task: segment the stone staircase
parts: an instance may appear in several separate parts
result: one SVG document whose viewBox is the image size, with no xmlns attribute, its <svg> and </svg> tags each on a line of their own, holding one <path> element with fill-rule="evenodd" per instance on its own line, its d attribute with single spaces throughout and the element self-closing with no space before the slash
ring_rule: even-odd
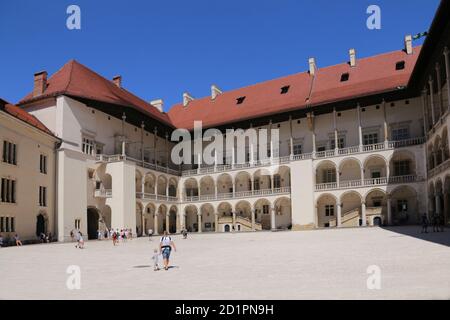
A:
<svg viewBox="0 0 450 320">
<path fill-rule="evenodd" d="M 246 218 L 241 216 L 236 216 L 236 224 L 240 224 L 241 226 L 241 230 L 239 231 L 252 231 L 252 226 L 251 219 Z M 232 217 L 220 217 L 218 221 L 219 226 L 226 224 L 232 224 Z M 261 231 L 262 229 L 262 224 L 260 223 L 255 222 L 254 227 L 256 231 Z"/>
<path fill-rule="evenodd" d="M 359 226 L 360 211 L 359 207 L 354 209 L 350 210 L 342 214 L 341 223 L 341 227 L 355 227 Z M 329 221 L 330 227 L 336 227 L 337 223 L 336 218 L 334 219 Z"/>
</svg>

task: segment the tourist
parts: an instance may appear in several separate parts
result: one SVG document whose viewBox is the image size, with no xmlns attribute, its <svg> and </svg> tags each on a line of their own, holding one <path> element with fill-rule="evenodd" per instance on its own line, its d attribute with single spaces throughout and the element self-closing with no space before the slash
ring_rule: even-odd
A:
<svg viewBox="0 0 450 320">
<path fill-rule="evenodd" d="M 150 241 L 152 240 L 153 230 L 152 229 L 148 229 L 149 242 Z"/>
<path fill-rule="evenodd" d="M 74 240 L 75 237 L 74 232 L 72 229 L 70 233 L 71 241 L 74 242 L 75 238 Z"/>
<path fill-rule="evenodd" d="M 111 236 L 113 243 L 114 247 L 115 246 L 118 240 L 117 239 L 118 235 L 117 232 L 113 231 L 113 232 Z"/>
<path fill-rule="evenodd" d="M 187 234 L 188 236 L 187 230 L 184 228 L 182 231 L 183 239 L 187 239 Z"/>
<path fill-rule="evenodd" d="M 129 232 L 129 238 L 131 241 L 133 236 L 132 235 L 132 230 L 130 227 Z"/>
<path fill-rule="evenodd" d="M 433 228 L 433 232 L 439 232 L 439 217 L 437 213 L 434 213 L 432 219 Z"/>
<path fill-rule="evenodd" d="M 176 248 L 174 243 L 171 238 L 168 234 L 167 231 L 164 231 L 163 236 L 160 241 L 160 251 L 162 255 L 163 258 L 164 268 L 166 271 L 168 270 L 170 254 L 172 249 L 176 252 Z"/>
<path fill-rule="evenodd" d="M 15 242 L 16 246 L 22 246 L 22 243 L 17 233 L 16 233 L 14 237 Z"/>
<path fill-rule="evenodd" d="M 422 225 L 422 229 L 421 233 L 429 233 L 427 232 L 428 224 L 428 219 L 426 213 L 423 213 L 422 217 L 421 218 Z"/>
<path fill-rule="evenodd" d="M 157 249 L 154 249 L 154 252 L 152 258 L 154 267 L 154 271 L 156 271 L 160 270 L 158 263 L 159 259 L 159 254 Z"/>
</svg>

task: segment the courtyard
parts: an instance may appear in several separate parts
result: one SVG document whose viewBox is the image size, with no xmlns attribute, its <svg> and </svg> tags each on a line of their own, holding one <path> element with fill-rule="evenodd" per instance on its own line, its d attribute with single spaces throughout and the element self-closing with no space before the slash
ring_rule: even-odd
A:
<svg viewBox="0 0 450 320">
<path fill-rule="evenodd" d="M 160 237 L 134 239 L 114 247 L 111 241 L 87 241 L 84 250 L 76 249 L 73 243 L 60 243 L 0 248 L 0 272 L 2 279 L 1 299 L 244 299 L 450 299 L 450 232 L 420 234 L 420 227 L 407 227 L 377 228 L 357 228 L 295 232 L 219 233 L 189 234 L 186 240 L 177 235 L 173 236 L 178 251 L 172 254 L 172 269 L 154 272 L 150 257 Z M 65 284 L 70 275 L 66 272 L 70 265 L 80 266 L 81 275 L 81 289 L 69 290 Z M 381 273 L 381 289 L 368 289 L 367 280 L 371 275 L 367 273 L 368 266 L 378 266 Z"/>
</svg>

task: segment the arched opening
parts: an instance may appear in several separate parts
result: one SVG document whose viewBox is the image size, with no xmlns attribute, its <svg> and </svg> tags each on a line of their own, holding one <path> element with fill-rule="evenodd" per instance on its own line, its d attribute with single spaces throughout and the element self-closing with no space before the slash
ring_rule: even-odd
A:
<svg viewBox="0 0 450 320">
<path fill-rule="evenodd" d="M 169 193 L 168 196 L 173 197 L 177 197 L 177 187 L 178 183 L 176 179 L 174 178 L 170 178 L 169 181 L 169 190 L 168 188 Z"/>
<path fill-rule="evenodd" d="M 36 220 L 36 236 L 39 237 L 43 232 L 43 234 L 47 234 L 47 216 L 45 212 L 41 212 L 37 215 Z"/>
<path fill-rule="evenodd" d="M 433 182 L 430 182 L 429 186 L 428 187 L 428 213 L 429 217 L 427 218 L 431 218 L 435 211 L 436 213 L 435 200 L 435 187 Z"/>
<path fill-rule="evenodd" d="M 250 231 L 252 230 L 251 217 L 251 207 L 250 202 L 242 200 L 244 201 L 240 201 L 235 205 L 236 227 L 241 224 L 241 229 L 243 230 Z"/>
<path fill-rule="evenodd" d="M 230 232 L 230 228 L 231 229 L 229 224 L 225 224 L 224 228 L 224 232 Z"/>
<path fill-rule="evenodd" d="M 317 226 L 322 228 L 335 227 L 336 225 L 336 212 L 337 214 L 336 206 L 337 202 L 335 197 L 330 194 L 322 194 L 317 201 Z"/>
<path fill-rule="evenodd" d="M 405 150 L 401 151 L 395 151 L 390 161 L 390 173 L 391 177 L 390 182 L 393 183 L 400 183 L 409 181 L 408 176 L 416 176 L 415 161 L 414 154 Z"/>
<path fill-rule="evenodd" d="M 198 195 L 198 185 L 197 180 L 193 178 L 190 178 L 184 181 L 184 196 L 187 197 L 197 197 Z"/>
<path fill-rule="evenodd" d="M 166 223 L 167 209 L 166 205 L 162 204 L 158 206 L 158 224 L 157 229 L 159 234 L 161 234 L 166 230 Z"/>
<path fill-rule="evenodd" d="M 150 194 L 154 195 L 155 193 L 155 183 L 156 179 L 155 175 L 151 173 L 147 173 L 145 176 L 144 185 L 144 191 L 146 194 Z"/>
<path fill-rule="evenodd" d="M 205 232 L 211 232 L 215 231 L 215 219 L 214 208 L 211 204 L 207 203 L 202 205 L 200 209 L 201 215 L 202 231 Z"/>
<path fill-rule="evenodd" d="M 291 202 L 289 198 L 283 197 L 277 199 L 274 204 L 275 212 L 275 228 L 278 229 L 291 229 L 292 227 Z"/>
<path fill-rule="evenodd" d="M 144 211 L 145 212 L 144 217 L 144 227 L 143 229 L 146 234 L 150 234 L 150 229 L 153 233 L 156 231 L 154 223 L 154 219 L 156 211 L 156 208 L 154 204 L 150 203 L 146 206 L 146 207 Z"/>
<path fill-rule="evenodd" d="M 416 191 L 412 188 L 408 186 L 403 185 L 398 187 L 391 192 L 391 210 L 394 224 L 398 225 L 415 224 L 419 222 L 419 217 Z"/>
<path fill-rule="evenodd" d="M 236 192 L 245 192 L 250 191 L 252 190 L 251 181 L 251 175 L 247 172 L 240 172 L 236 174 L 235 178 Z"/>
<path fill-rule="evenodd" d="M 255 222 L 261 224 L 261 229 L 264 230 L 271 230 L 271 223 L 270 216 L 271 204 L 269 200 L 262 198 L 264 199 L 259 199 L 255 202 L 254 206 L 255 212 Z"/>
<path fill-rule="evenodd" d="M 439 178 L 436 182 L 435 189 L 435 195 L 436 209 L 435 213 L 440 216 L 441 215 L 443 214 L 444 210 L 444 191 L 442 182 Z"/>
<path fill-rule="evenodd" d="M 360 194 L 354 191 L 350 191 L 345 193 L 341 196 L 341 227 L 354 227 L 362 225 L 362 211 L 361 207 L 362 201 Z M 367 217 L 367 210 L 366 215 Z"/>
<path fill-rule="evenodd" d="M 336 166 L 333 162 L 326 160 L 321 162 L 320 162 L 318 166 L 316 168 L 316 176 L 315 174 L 316 181 L 316 185 L 331 185 L 336 187 Z"/>
<path fill-rule="evenodd" d="M 198 232 L 198 212 L 197 207 L 193 205 L 190 205 L 185 208 L 185 225 L 188 232 Z"/>
<path fill-rule="evenodd" d="M 214 180 L 213 178 L 209 176 L 204 176 L 206 177 L 202 177 L 200 181 L 200 192 L 201 196 L 211 196 L 215 194 L 215 187 Z"/>
<path fill-rule="evenodd" d="M 346 187 L 357 186 L 361 184 L 361 164 L 358 159 L 352 158 L 347 158 L 340 162 L 339 169 L 339 178 L 341 187 Z"/>
<path fill-rule="evenodd" d="M 386 177 L 387 179 L 387 169 L 386 160 L 384 157 L 377 155 L 373 155 L 368 157 L 364 163 L 364 175 L 365 185 L 375 185 L 387 182 Z"/>
<path fill-rule="evenodd" d="M 290 187 L 291 183 L 290 174 L 290 168 L 286 166 L 280 166 L 279 168 L 278 166 L 276 173 L 274 173 L 273 178 L 274 184 L 273 188 L 277 190 L 285 188 Z"/>
<path fill-rule="evenodd" d="M 444 189 L 443 193 L 444 201 L 444 222 L 446 225 L 450 223 L 450 176 L 446 176 L 444 182 Z"/>
<path fill-rule="evenodd" d="M 225 229 L 227 225 L 232 224 L 232 215 L 233 217 L 232 211 L 232 207 L 230 203 L 226 202 L 223 202 L 218 205 L 217 210 L 219 216 L 218 217 L 218 229 L 219 231 L 229 232 L 229 230 L 227 231 Z"/>
<path fill-rule="evenodd" d="M 221 194 L 222 196 L 226 195 L 234 193 L 233 192 L 233 184 L 232 177 L 228 174 L 221 174 L 217 179 L 217 191 L 220 198 Z"/>
<path fill-rule="evenodd" d="M 442 139 L 443 157 L 443 161 L 445 161 L 449 159 L 450 158 L 449 145 L 448 138 L 448 134 L 447 127 L 444 127 L 442 131 Z"/>
<path fill-rule="evenodd" d="M 433 143 L 429 143 L 428 148 L 428 163 L 429 169 L 432 169 L 436 166 L 435 161 L 434 152 L 434 148 Z"/>
<path fill-rule="evenodd" d="M 441 144 L 441 139 L 439 135 L 437 135 L 434 141 L 434 151 L 433 149 L 435 156 L 435 165 L 438 166 L 443 162 L 443 148 Z"/>
<path fill-rule="evenodd" d="M 157 180 L 157 194 L 160 195 L 167 196 L 167 186 L 168 182 L 166 177 L 162 175 L 160 175 Z"/>
<path fill-rule="evenodd" d="M 271 189 L 271 175 L 272 173 L 268 170 L 264 169 L 260 169 L 254 172 L 253 176 L 254 190 L 266 190 Z"/>
<path fill-rule="evenodd" d="M 176 233 L 177 227 L 177 208 L 176 206 L 172 206 L 169 211 L 169 233 Z"/>
<path fill-rule="evenodd" d="M 87 210 L 87 225 L 88 239 L 97 239 L 98 235 L 99 225 L 99 219 L 100 217 L 97 209 L 90 206 Z"/>
<path fill-rule="evenodd" d="M 379 189 L 374 189 L 369 192 L 365 197 L 366 207 L 366 214 L 369 225 L 379 226 L 380 224 L 385 225 L 388 223 L 387 218 L 387 199 L 386 194 L 383 190 Z"/>
<path fill-rule="evenodd" d="M 137 202 L 136 203 L 136 231 L 137 236 L 142 236 L 144 232 L 143 223 L 143 206 L 139 201 Z"/>
<path fill-rule="evenodd" d="M 143 176 L 141 172 L 139 170 L 135 170 L 135 187 L 136 193 L 141 193 L 143 192 L 142 187 L 142 180 Z"/>
</svg>

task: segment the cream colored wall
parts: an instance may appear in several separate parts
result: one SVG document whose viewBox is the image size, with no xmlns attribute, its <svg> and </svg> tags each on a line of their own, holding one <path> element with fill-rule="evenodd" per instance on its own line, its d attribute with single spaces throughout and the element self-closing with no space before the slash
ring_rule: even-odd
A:
<svg viewBox="0 0 450 320">
<path fill-rule="evenodd" d="M 291 172 L 291 197 L 292 219 L 293 230 L 298 230 L 308 228 L 313 228 L 315 224 L 315 216 L 313 192 L 314 188 L 314 181 L 312 160 L 306 160 L 302 161 L 293 162 L 290 164 Z"/>
<path fill-rule="evenodd" d="M 48 220 L 47 225 L 47 231 L 55 235 L 55 157 L 54 150 L 57 139 L 48 135 L 37 129 L 3 112 L 0 112 L 0 137 L 1 149 L 5 139 L 17 145 L 17 165 L 13 165 L 0 162 L 0 176 L 4 178 L 8 178 L 16 180 L 16 204 L 0 203 L 0 216 L 4 216 L 15 217 L 15 230 L 22 240 L 26 240 L 37 239 L 36 234 L 36 220 L 39 213 L 44 213 Z M 39 186 L 43 186 L 47 187 L 47 207 L 39 207 Z M 40 154 L 47 155 L 47 174 L 40 173 Z M 13 233 L 3 233 L 3 236 L 14 236 Z"/>
</svg>

